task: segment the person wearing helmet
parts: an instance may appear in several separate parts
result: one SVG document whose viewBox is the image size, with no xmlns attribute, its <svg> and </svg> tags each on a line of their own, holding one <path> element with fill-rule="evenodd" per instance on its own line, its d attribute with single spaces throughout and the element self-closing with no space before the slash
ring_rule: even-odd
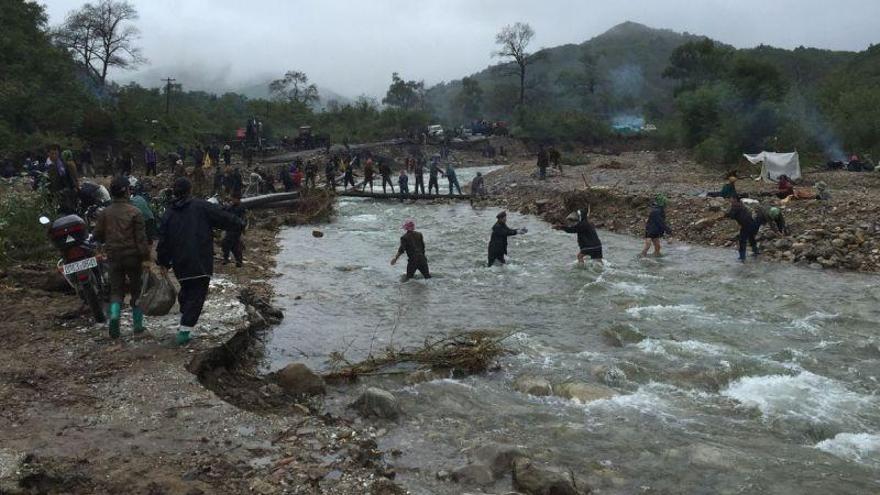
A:
<svg viewBox="0 0 880 495">
<path fill-rule="evenodd" d="M 566 224 L 557 224 L 553 226 L 554 229 L 563 231 L 569 233 L 577 234 L 577 238 L 579 249 L 577 256 L 577 261 L 579 265 L 583 265 L 586 256 L 600 263 L 603 262 L 602 244 L 594 227 L 588 220 L 589 210 L 587 215 L 583 215 L 581 211 L 579 210 L 569 214 L 566 218 Z"/>
<path fill-rule="evenodd" d="M 425 252 L 425 246 L 423 237 L 421 233 L 415 231 L 415 224 L 413 220 L 409 220 L 404 223 L 402 228 L 405 232 L 400 239 L 400 246 L 395 256 L 391 259 L 390 264 L 395 265 L 400 256 L 405 252 L 408 258 L 405 279 L 408 280 L 413 278 L 417 269 L 422 274 L 425 279 L 431 278 Z"/>
<path fill-rule="evenodd" d="M 491 267 L 495 263 L 506 264 L 505 256 L 507 253 L 508 237 L 520 234 L 525 234 L 529 231 L 525 228 L 519 229 L 514 229 L 510 228 L 506 225 L 507 213 L 503 211 L 496 215 L 497 220 L 492 229 L 490 241 L 488 247 L 488 266 Z"/>
<path fill-rule="evenodd" d="M 150 254 L 143 215 L 130 201 L 130 183 L 127 177 L 115 177 L 110 188 L 112 203 L 101 211 L 97 217 L 94 235 L 98 242 L 103 243 L 109 263 L 109 271 L 111 298 L 109 314 L 109 334 L 111 338 L 118 338 L 120 333 L 121 305 L 124 299 L 126 282 L 128 282 L 132 312 L 133 329 L 136 334 L 145 331 L 143 313 L 137 304 L 141 288 L 142 265 L 150 265 Z"/>
<path fill-rule="evenodd" d="M 775 233 L 783 235 L 788 235 L 789 233 L 784 217 L 780 208 L 775 206 L 771 207 L 767 207 L 766 205 L 760 205 L 756 210 L 754 220 L 755 218 L 756 231 L 766 224 L 770 226 Z"/>
<path fill-rule="evenodd" d="M 76 212 L 77 202 L 77 197 L 79 190 L 79 179 L 75 163 L 72 159 L 72 152 L 68 161 L 62 157 L 60 145 L 54 144 L 48 147 L 48 157 L 45 163 L 45 169 L 48 179 L 48 187 L 57 202 L 60 212 L 66 214 L 72 214 Z"/>
<path fill-rule="evenodd" d="M 659 258 L 661 249 L 660 240 L 666 233 L 671 233 L 666 221 L 665 214 L 665 207 L 667 203 L 667 198 L 662 194 L 658 194 L 653 203 L 647 220 L 645 232 L 645 241 L 641 256 L 647 256 L 648 251 L 652 244 L 654 249 L 653 255 Z"/>
</svg>

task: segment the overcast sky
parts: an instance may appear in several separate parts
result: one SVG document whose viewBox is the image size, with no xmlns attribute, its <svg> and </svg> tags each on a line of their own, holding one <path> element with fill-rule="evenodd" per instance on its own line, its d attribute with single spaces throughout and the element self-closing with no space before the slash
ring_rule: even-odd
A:
<svg viewBox="0 0 880 495">
<path fill-rule="evenodd" d="M 408 79 L 424 79 L 428 85 L 458 78 L 477 71 L 492 63 L 494 36 L 501 26 L 519 21 L 530 23 L 536 32 L 534 47 L 545 47 L 585 41 L 628 19 L 654 27 L 703 34 L 738 47 L 751 47 L 762 43 L 791 49 L 800 45 L 859 51 L 880 40 L 880 0 L 364 0 L 132 0 L 140 14 L 141 46 L 151 64 L 137 72 L 115 73 L 117 81 L 133 79 L 150 86 L 159 84 L 158 78 L 168 75 L 180 77 L 191 84 L 194 72 L 217 88 L 234 88 L 281 76 L 286 69 L 304 70 L 318 85 L 352 97 L 362 94 L 383 95 L 395 70 Z M 82 5 L 83 0 L 44 0 L 52 25 L 59 23 L 69 11 Z"/>
</svg>

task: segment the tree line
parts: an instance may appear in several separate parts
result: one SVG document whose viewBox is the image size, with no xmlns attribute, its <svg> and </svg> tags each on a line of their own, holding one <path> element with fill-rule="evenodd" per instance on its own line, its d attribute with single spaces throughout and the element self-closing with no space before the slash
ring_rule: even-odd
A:
<svg viewBox="0 0 880 495">
<path fill-rule="evenodd" d="M 848 62 L 842 69 L 824 69 L 821 53 L 788 52 L 769 59 L 757 51 L 738 50 L 704 38 L 679 45 L 664 65 L 663 77 L 675 88 L 661 99 L 642 98 L 627 85 L 639 85 L 638 74 L 610 73 L 600 68 L 603 55 L 585 47 L 569 56 L 577 60 L 549 81 L 535 66 L 553 63 L 551 51 L 530 48 L 535 32 L 527 23 L 516 23 L 502 28 L 494 38 L 498 49 L 491 54 L 502 62 L 491 69 L 499 81 L 487 86 L 477 77 L 466 77 L 454 86 L 443 123 L 454 127 L 487 117 L 509 120 L 514 135 L 534 140 L 600 142 L 612 136 L 608 117 L 620 109 L 634 109 L 657 125 L 656 146 L 691 148 L 699 158 L 710 163 L 734 161 L 740 153 L 766 149 L 807 151 L 831 155 L 871 152 L 880 157 L 880 48 L 872 47 Z M 295 135 L 299 126 L 309 125 L 335 142 L 368 141 L 416 133 L 442 116 L 431 102 L 424 81 L 408 79 L 395 71 L 382 102 L 365 96 L 351 103 L 329 102 L 324 109 L 316 109 L 320 91 L 304 72 L 293 69 L 268 84 L 269 98 L 252 99 L 236 93 L 216 94 L 189 90 L 170 82 L 163 88 L 145 88 L 136 84 L 118 85 L 107 76 L 114 70 L 129 70 L 147 63 L 137 44 L 137 10 L 126 0 L 98 0 L 70 13 L 59 26 L 50 27 L 43 6 L 24 0 L 0 0 L 5 32 L 0 41 L 0 155 L 20 154 L 56 141 L 70 147 L 89 146 L 135 147 L 154 141 L 161 148 L 231 140 L 250 116 L 259 116 L 268 137 Z"/>
</svg>

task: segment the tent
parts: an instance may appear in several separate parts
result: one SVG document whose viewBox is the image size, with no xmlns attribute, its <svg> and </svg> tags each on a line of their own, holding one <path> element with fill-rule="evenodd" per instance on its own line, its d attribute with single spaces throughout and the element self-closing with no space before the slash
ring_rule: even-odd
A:
<svg viewBox="0 0 880 495">
<path fill-rule="evenodd" d="M 797 152 L 788 153 L 764 152 L 754 155 L 745 154 L 744 157 L 753 164 L 762 164 L 761 178 L 766 181 L 776 181 L 780 175 L 787 175 L 790 179 L 795 180 L 801 178 L 801 171 L 799 163 L 799 157 Z"/>
</svg>

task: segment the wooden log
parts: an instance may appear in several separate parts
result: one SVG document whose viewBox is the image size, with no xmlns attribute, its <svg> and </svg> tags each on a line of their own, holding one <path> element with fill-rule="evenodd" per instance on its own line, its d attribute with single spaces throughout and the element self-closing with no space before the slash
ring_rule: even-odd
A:
<svg viewBox="0 0 880 495">
<path fill-rule="evenodd" d="M 283 208 L 294 208 L 300 201 L 295 199 L 293 200 L 287 200 L 270 203 L 259 204 L 255 206 L 247 206 L 246 208 L 250 210 L 257 209 Z"/>
<path fill-rule="evenodd" d="M 300 198 L 300 194 L 299 190 L 294 192 L 288 192 L 267 194 L 263 195 L 244 198 L 241 201 L 241 205 L 247 208 L 252 208 L 279 202 L 282 201 L 288 201 Z"/>
<path fill-rule="evenodd" d="M 452 195 L 444 194 L 402 194 L 404 200 L 429 200 L 444 199 L 471 200 L 471 194 Z M 401 193 L 376 193 L 348 190 L 350 191 L 341 191 L 336 194 L 340 196 L 369 198 L 378 199 L 393 199 L 397 200 L 401 199 Z"/>
</svg>

